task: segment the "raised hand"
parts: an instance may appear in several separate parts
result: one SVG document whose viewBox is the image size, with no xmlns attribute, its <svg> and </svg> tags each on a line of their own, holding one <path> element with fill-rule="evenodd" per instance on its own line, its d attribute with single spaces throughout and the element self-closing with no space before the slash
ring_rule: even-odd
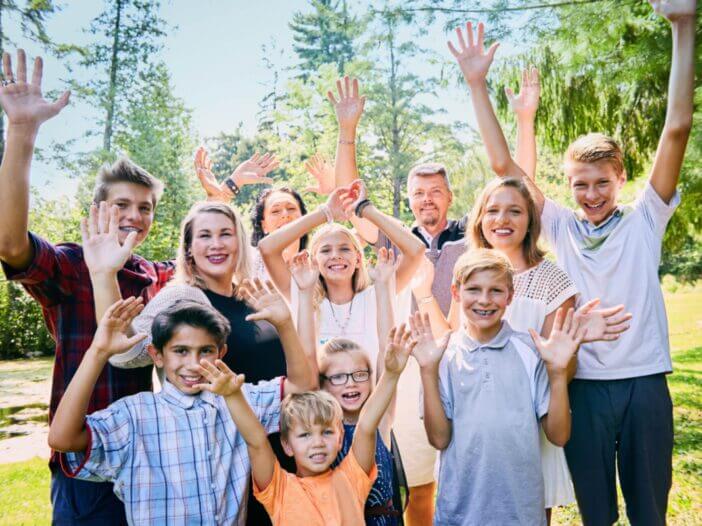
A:
<svg viewBox="0 0 702 526">
<path fill-rule="evenodd" d="M 280 165 L 274 153 L 269 152 L 261 156 L 257 151 L 253 156 L 239 165 L 230 176 L 234 183 L 239 187 L 249 184 L 271 184 L 273 179 L 265 176 L 274 170 Z"/>
<path fill-rule="evenodd" d="M 432 296 L 432 289 L 435 273 L 435 267 L 425 256 L 421 262 L 410 283 L 412 291 L 416 300 L 420 300 Z"/>
<path fill-rule="evenodd" d="M 354 214 L 356 206 L 362 201 L 367 198 L 367 190 L 365 184 L 362 179 L 355 179 L 348 187 L 348 196 L 351 200 L 347 205 L 346 211 L 350 218 Z"/>
<path fill-rule="evenodd" d="M 350 186 L 338 187 L 330 193 L 325 205 L 335 221 L 344 221 L 348 220 L 353 209 L 351 208 L 356 199 L 351 191 Z"/>
<path fill-rule="evenodd" d="M 205 146 L 200 146 L 196 151 L 194 161 L 194 165 L 197 176 L 201 184 L 207 195 L 208 200 L 212 200 L 224 202 L 229 202 L 233 196 L 231 190 L 223 183 L 218 183 L 215 176 L 211 170 L 212 164 Z"/>
<path fill-rule="evenodd" d="M 116 205 L 108 208 L 107 202 L 103 201 L 97 207 L 94 203 L 90 206 L 89 218 L 83 218 L 81 222 L 81 230 L 84 258 L 90 273 L 94 276 L 98 274 L 115 274 L 122 268 L 131 255 L 137 241 L 137 232 L 133 231 L 129 233 L 123 243 L 119 243 L 119 211 Z"/>
<path fill-rule="evenodd" d="M 289 263 L 290 272 L 297 285 L 299 290 L 307 290 L 311 289 L 318 283 L 319 271 L 308 250 L 303 250 L 294 256 Z"/>
<path fill-rule="evenodd" d="M 532 338 L 542 358 L 546 364 L 549 375 L 556 374 L 567 375 L 568 364 L 577 351 L 585 336 L 585 329 L 579 326 L 578 322 L 574 319 L 574 311 L 571 307 L 565 315 L 563 308 L 558 308 L 551 333 L 548 340 L 544 340 L 535 330 L 529 329 Z"/>
<path fill-rule="evenodd" d="M 412 338 L 415 343 L 412 354 L 421 368 L 432 367 L 438 367 L 440 361 L 446 349 L 448 343 L 449 335 L 443 338 L 439 344 L 436 343 L 433 336 L 428 315 L 415 312 L 409 320 Z"/>
<path fill-rule="evenodd" d="M 582 306 L 575 312 L 574 317 L 579 326 L 587 331 L 583 342 L 606 341 L 610 341 L 617 340 L 623 332 L 629 329 L 629 321 L 632 317 L 632 313 L 624 313 L 624 305 L 620 305 L 608 308 L 598 309 L 594 309 L 601 302 L 597 298 L 588 302 Z"/>
<path fill-rule="evenodd" d="M 685 17 L 694 17 L 696 10 L 696 0 L 649 0 L 649 2 L 657 14 L 672 22 Z"/>
<path fill-rule="evenodd" d="M 329 195 L 335 187 L 335 170 L 334 166 L 327 158 L 320 154 L 316 153 L 305 163 L 305 169 L 317 180 L 317 186 L 309 186 L 304 189 L 308 192 L 314 192 L 323 196 Z"/>
<path fill-rule="evenodd" d="M 388 341 L 385 354 L 384 368 L 386 372 L 391 374 L 400 375 L 406 366 L 409 357 L 417 343 L 411 337 L 411 332 L 407 329 L 404 323 L 397 327 L 393 327 L 388 336 Z"/>
<path fill-rule="evenodd" d="M 366 98 L 358 96 L 359 88 L 358 79 L 351 80 L 347 75 L 343 79 L 343 85 L 341 79 L 336 81 L 337 91 L 339 99 L 337 100 L 331 90 L 327 92 L 327 97 L 334 108 L 340 128 L 346 128 L 355 130 L 362 115 Z"/>
<path fill-rule="evenodd" d="M 369 274 L 375 283 L 387 283 L 394 278 L 397 266 L 397 263 L 394 251 L 389 250 L 385 247 L 381 247 L 378 251 L 376 265 L 373 267 L 368 269 Z"/>
<path fill-rule="evenodd" d="M 17 52 L 17 71 L 15 77 L 12 67 L 10 53 L 3 53 L 2 59 L 3 75 L 2 85 L 0 89 L 0 103 L 7 116 L 9 126 L 15 126 L 26 127 L 31 130 L 36 130 L 44 122 L 55 116 L 68 104 L 70 92 L 66 91 L 54 102 L 47 101 L 42 97 L 41 87 L 43 68 L 43 62 L 40 56 L 35 59 L 31 82 L 27 82 L 27 73 L 26 56 L 24 50 L 20 49 Z"/>
<path fill-rule="evenodd" d="M 127 333 L 133 319 L 142 311 L 144 306 L 142 298 L 131 297 L 127 299 L 121 299 L 108 308 L 99 323 L 91 345 L 95 351 L 108 357 L 128 350 L 145 338 L 147 335 L 143 333 L 138 333 L 130 337 Z"/>
<path fill-rule="evenodd" d="M 525 118 L 533 120 L 538 108 L 540 96 L 540 87 L 539 74 L 537 68 L 533 66 L 523 70 L 519 95 L 515 95 L 510 88 L 505 87 L 505 93 L 512 109 L 518 118 Z"/>
<path fill-rule="evenodd" d="M 460 27 L 456 28 L 456 32 L 458 43 L 458 50 L 449 40 L 447 43 L 450 51 L 456 59 L 467 83 L 485 80 L 499 43 L 493 43 L 487 51 L 484 50 L 484 26 L 482 22 L 478 24 L 477 31 L 477 40 L 474 39 L 472 22 L 466 23 L 466 37 L 464 38 L 463 33 Z"/>
<path fill-rule="evenodd" d="M 218 359 L 214 364 L 206 360 L 201 360 L 197 371 L 210 382 L 193 386 L 203 391 L 208 391 L 221 396 L 226 397 L 233 395 L 240 391 L 245 381 L 245 375 L 234 373 L 225 363 Z"/>
<path fill-rule="evenodd" d="M 270 281 L 263 282 L 258 278 L 251 280 L 244 280 L 239 288 L 239 290 L 245 300 L 256 312 L 250 314 L 246 317 L 246 321 L 252 321 L 265 320 L 276 326 L 280 325 L 291 320 L 291 314 L 287 303 L 283 297 L 277 290 Z"/>
</svg>

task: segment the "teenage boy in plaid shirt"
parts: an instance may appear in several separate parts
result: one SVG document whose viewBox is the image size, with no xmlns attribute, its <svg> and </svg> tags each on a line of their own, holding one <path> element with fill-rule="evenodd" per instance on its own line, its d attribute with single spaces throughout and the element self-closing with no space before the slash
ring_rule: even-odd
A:
<svg viewBox="0 0 702 526">
<path fill-rule="evenodd" d="M 28 231 L 30 168 L 36 136 L 41 124 L 57 115 L 68 103 L 69 93 L 64 93 L 55 103 L 44 100 L 41 93 L 42 59 L 36 57 L 32 78 L 28 82 L 25 52 L 18 50 L 16 77 L 13 72 L 9 53 L 3 53 L 3 81 L 0 90 L 0 103 L 7 116 L 8 127 L 5 151 L 0 168 L 0 261 L 8 279 L 18 281 L 41 304 L 46 324 L 56 343 L 49 417 L 50 422 L 69 382 L 76 372 L 96 330 L 95 308 L 91 282 L 81 246 L 69 243 L 55 245 Z M 124 250 L 130 250 L 146 238 L 153 220 L 155 207 L 163 189 L 162 184 L 144 170 L 124 158 L 99 172 L 93 201 L 117 207 L 120 227 L 119 238 Z M 123 504 L 114 496 L 112 484 L 92 484 L 66 478 L 58 467 L 57 455 L 53 454 L 50 463 L 52 473 L 51 494 L 54 524 L 126 524 Z M 123 370 L 108 365 L 96 380 L 96 384 L 88 403 L 88 412 L 96 411 L 123 397 L 151 389 L 151 367 Z M 170 278 L 173 272 L 172 263 L 154 263 L 132 255 L 117 276 L 116 284 L 124 297 L 136 296 L 148 301 Z M 103 218 L 108 216 L 103 204 Z"/>
</svg>

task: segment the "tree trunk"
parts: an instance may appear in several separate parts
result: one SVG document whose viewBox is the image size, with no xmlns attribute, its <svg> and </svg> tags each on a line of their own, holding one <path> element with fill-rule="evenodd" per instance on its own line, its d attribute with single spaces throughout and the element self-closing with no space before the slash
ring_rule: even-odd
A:
<svg viewBox="0 0 702 526">
<path fill-rule="evenodd" d="M 400 218 L 400 210 L 402 187 L 401 183 L 402 179 L 401 166 L 400 135 L 398 114 L 397 71 L 395 58 L 394 37 L 395 25 L 388 21 L 388 47 L 390 58 L 390 68 L 389 87 L 391 102 L 392 121 L 391 136 L 391 146 L 390 157 L 392 174 L 393 198 L 393 217 Z"/>
<path fill-rule="evenodd" d="M 103 142 L 103 149 L 107 151 L 111 151 L 111 140 L 113 132 L 113 125 L 115 105 L 117 74 L 119 66 L 118 50 L 120 42 L 120 29 L 123 0 L 116 0 L 116 10 L 113 39 L 112 54 L 110 69 L 110 76 L 108 89 L 107 110 Z"/>
</svg>

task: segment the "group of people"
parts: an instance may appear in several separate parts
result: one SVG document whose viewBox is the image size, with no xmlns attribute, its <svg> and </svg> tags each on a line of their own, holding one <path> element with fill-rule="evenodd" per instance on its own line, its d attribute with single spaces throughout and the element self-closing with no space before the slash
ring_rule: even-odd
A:
<svg viewBox="0 0 702 526">
<path fill-rule="evenodd" d="M 606 135 L 592 133 L 576 139 L 564 154 L 564 172 L 579 210 L 572 211 L 545 197 L 539 188 L 534 122 L 539 100 L 539 73 L 532 67 L 523 73 L 520 94 L 507 93 L 519 125 L 514 159 L 492 107 L 486 80 L 498 44 L 484 49 L 484 25 L 459 27 L 449 47 L 465 78 L 494 178 L 461 220 L 447 219 L 453 196 L 446 167 L 436 162 L 416 164 L 407 175 L 407 196 L 415 221 L 411 229 L 377 209 L 356 167 L 356 131 L 365 105 L 357 81 L 344 77 L 328 95 L 340 125 L 335 162 L 315 156 L 306 164 L 326 202 L 311 211 L 295 188 L 273 186 L 262 191 L 252 211 L 250 233 L 235 205 L 242 186 L 275 182 L 267 175 L 279 165 L 273 154 L 254 155 L 219 183 L 203 147 L 195 153 L 195 170 L 208 198 L 194 205 L 183 219 L 176 259 L 153 263 L 133 253 L 149 232 L 164 185 L 126 157 L 100 169 L 92 204 L 81 226 L 83 244 L 53 244 L 28 230 L 30 167 L 38 128 L 68 104 L 68 93 L 50 103 L 41 94 L 42 60 L 37 58 L 29 81 L 25 53 L 18 50 L 16 70 L 5 52 L 0 102 L 8 120 L 6 146 L 0 169 L 0 259 L 7 278 L 19 282 L 39 303 L 57 346 L 50 403 L 51 493 L 54 524 L 428 525 L 547 524 L 552 508 L 576 501 L 584 524 L 603 525 L 617 521 L 617 473 L 631 524 L 664 524 L 672 474 L 673 421 L 666 376 L 671 370 L 666 313 L 657 273 L 665 228 L 680 200 L 676 188 L 693 118 L 695 0 L 651 1 L 672 26 L 673 44 L 666 119 L 648 181 L 633 205 L 619 204 L 618 195 L 626 180 L 621 147 Z M 546 239 L 557 262 L 547 260 L 539 241 Z"/>
</svg>

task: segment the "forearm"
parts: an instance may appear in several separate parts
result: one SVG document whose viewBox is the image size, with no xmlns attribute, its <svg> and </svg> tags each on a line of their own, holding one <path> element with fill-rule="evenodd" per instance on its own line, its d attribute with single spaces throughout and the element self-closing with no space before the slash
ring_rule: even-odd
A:
<svg viewBox="0 0 702 526">
<path fill-rule="evenodd" d="M 415 300 L 417 304 L 418 311 L 423 315 L 425 314 L 429 316 L 430 324 L 432 329 L 432 333 L 435 339 L 441 339 L 446 333 L 452 331 L 449 323 L 443 314 L 436 298 L 430 293 L 420 297 L 415 292 Z"/>
<path fill-rule="evenodd" d="M 297 316 L 298 334 L 306 355 L 310 367 L 318 382 L 318 371 L 316 354 L 317 350 L 318 335 L 314 305 L 314 288 L 306 290 L 300 290 L 298 297 L 298 312 Z"/>
<path fill-rule="evenodd" d="M 567 442 L 570 437 L 571 427 L 571 419 L 567 385 L 568 385 L 567 376 L 565 372 L 554 375 L 549 374 L 550 388 L 550 396 L 548 413 L 543 419 L 542 424 L 546 435 L 550 442 L 558 446 L 563 447 Z"/>
<path fill-rule="evenodd" d="M 376 299 L 377 323 L 377 332 L 379 345 L 379 349 L 376 370 L 378 372 L 377 379 L 384 366 L 385 350 L 385 345 L 388 340 L 388 336 L 392 328 L 395 324 L 394 297 L 394 279 L 383 282 L 378 282 L 374 283 Z"/>
<path fill-rule="evenodd" d="M 694 109 L 693 102 L 694 92 L 695 46 L 695 17 L 684 17 L 671 24 L 673 44 L 672 60 L 668 90 L 668 103 L 665 124 L 664 128 L 679 131 L 687 137 L 690 131 Z"/>
<path fill-rule="evenodd" d="M 377 384 L 360 413 L 355 433 L 360 433 L 368 437 L 374 436 L 385 413 L 396 391 L 397 385 L 399 378 L 399 374 L 391 373 L 384 371 L 381 376 Z"/>
<path fill-rule="evenodd" d="M 96 320 L 100 320 L 109 307 L 121 299 L 121 293 L 116 273 L 107 272 L 109 273 L 91 274 L 90 275 L 95 305 Z M 132 336 L 133 332 L 127 335 Z"/>
<path fill-rule="evenodd" d="M 4 153 L 0 167 L 0 258 L 13 268 L 22 269 L 27 267 L 32 258 L 33 253 L 28 234 L 28 221 L 31 161 L 32 160 L 37 130 L 18 127 L 11 124 L 8 127 Z"/>
<path fill-rule="evenodd" d="M 88 405 L 96 382 L 107 362 L 107 357 L 97 353 L 93 348 L 89 348 L 82 360 L 66 391 L 62 397 L 50 427 L 48 441 L 50 447 L 58 451 L 85 451 L 88 445 L 88 435 L 85 425 L 85 421 Z"/>
<path fill-rule="evenodd" d="M 358 173 L 356 155 L 356 126 L 340 126 L 336 151 L 335 164 L 335 187 L 345 186 L 350 184 L 359 177 Z"/>
<path fill-rule="evenodd" d="M 238 431 L 241 435 L 249 448 L 259 449 L 269 445 L 266 431 L 246 399 L 242 391 L 238 390 L 237 392 L 229 396 L 224 397 L 227 406 Z"/>
<path fill-rule="evenodd" d="M 518 165 L 530 179 L 534 180 L 537 160 L 537 151 L 534 120 L 534 116 L 525 116 L 527 117 L 518 116 L 517 121 L 517 138 L 516 161 Z"/>
<path fill-rule="evenodd" d="M 437 449 L 442 450 L 446 448 L 451 440 L 452 430 L 452 425 L 450 420 L 446 416 L 440 395 L 439 386 L 438 369 L 424 368 L 421 371 L 421 376 L 423 391 L 423 417 L 425 430 L 430 444 Z"/>
<path fill-rule="evenodd" d="M 317 370 L 316 357 L 306 353 L 293 323 L 291 319 L 286 322 L 276 326 L 282 345 L 286 361 L 286 367 L 287 373 L 285 385 L 285 394 L 296 392 L 302 392 L 316 389 L 318 386 L 318 375 Z"/>
</svg>

